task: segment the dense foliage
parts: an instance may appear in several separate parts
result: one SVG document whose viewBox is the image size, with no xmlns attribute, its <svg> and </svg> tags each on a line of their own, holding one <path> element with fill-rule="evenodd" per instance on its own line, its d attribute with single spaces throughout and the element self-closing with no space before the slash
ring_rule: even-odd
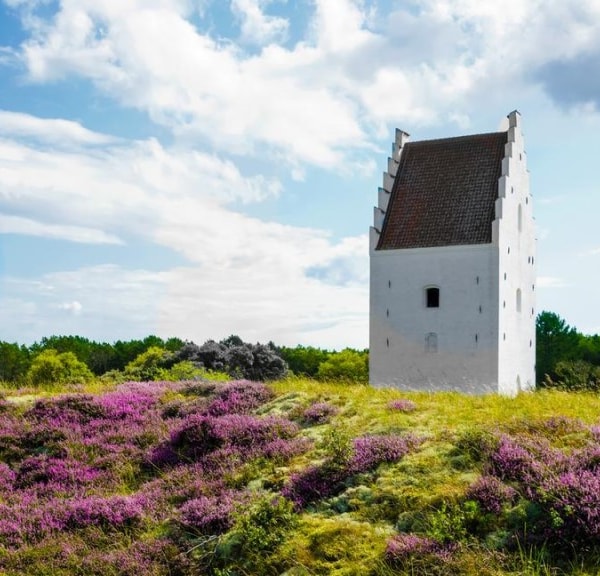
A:
<svg viewBox="0 0 600 576">
<path fill-rule="evenodd" d="M 259 381 L 275 380 L 291 374 L 313 377 L 323 381 L 342 380 L 351 383 L 368 383 L 368 351 L 345 349 L 339 352 L 301 346 L 294 348 L 278 347 L 273 344 L 247 343 L 233 335 L 219 342 L 210 339 L 201 345 L 172 338 L 164 340 L 155 336 L 149 336 L 143 340 L 119 341 L 112 344 L 94 342 L 80 336 L 53 336 L 27 347 L 14 343 L 0 342 L 0 381 L 36 386 L 88 380 L 94 376 L 103 376 L 104 380 L 122 382 L 130 380 L 143 381 L 173 381 L 200 378 L 241 378 Z M 70 363 L 71 371 L 49 366 L 58 359 Z"/>
<path fill-rule="evenodd" d="M 536 322 L 536 369 L 538 385 L 545 387 L 560 387 L 566 389 L 600 391 L 600 335 L 587 336 L 580 333 L 574 328 L 568 325 L 565 320 L 556 314 L 549 312 L 543 312 L 538 315 Z"/>
<path fill-rule="evenodd" d="M 220 342 L 209 340 L 200 346 L 174 338 L 163 340 L 155 336 L 127 342 L 118 341 L 113 344 L 99 343 L 77 336 L 52 336 L 32 345 L 28 348 L 14 343 L 0 342 L 0 381 L 37 386 L 87 381 L 95 376 L 103 376 L 105 380 L 120 381 L 134 380 L 141 381 L 168 380 L 172 381 L 208 377 L 214 379 L 231 377 L 265 381 L 283 377 L 287 371 L 287 366 L 276 347 L 271 343 L 266 345 L 245 343 L 238 336 L 232 336 Z"/>
</svg>

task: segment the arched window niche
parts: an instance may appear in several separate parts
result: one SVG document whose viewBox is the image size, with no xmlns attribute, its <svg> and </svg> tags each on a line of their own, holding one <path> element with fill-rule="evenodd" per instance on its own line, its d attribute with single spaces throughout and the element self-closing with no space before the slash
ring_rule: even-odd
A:
<svg viewBox="0 0 600 576">
<path fill-rule="evenodd" d="M 516 290 L 516 309 L 520 314 L 522 307 L 522 292 L 520 288 Z"/>
<path fill-rule="evenodd" d="M 426 286 L 425 289 L 425 304 L 427 308 L 440 308 L 440 291 L 439 287 L 435 286 Z"/>
<path fill-rule="evenodd" d="M 436 333 L 427 333 L 425 339 L 425 351 L 428 353 L 436 353 L 438 350 L 438 337 Z"/>
<path fill-rule="evenodd" d="M 523 216 L 522 212 L 523 212 L 521 203 L 518 206 L 518 229 L 519 233 L 522 232 L 523 220 Z"/>
</svg>

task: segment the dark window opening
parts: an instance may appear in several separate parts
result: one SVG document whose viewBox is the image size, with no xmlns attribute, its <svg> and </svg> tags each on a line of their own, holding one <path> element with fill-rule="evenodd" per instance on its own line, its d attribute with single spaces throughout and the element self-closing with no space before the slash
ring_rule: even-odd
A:
<svg viewBox="0 0 600 576">
<path fill-rule="evenodd" d="M 427 308 L 439 308 L 440 304 L 440 292 L 439 288 L 426 288 L 426 304 Z"/>
</svg>

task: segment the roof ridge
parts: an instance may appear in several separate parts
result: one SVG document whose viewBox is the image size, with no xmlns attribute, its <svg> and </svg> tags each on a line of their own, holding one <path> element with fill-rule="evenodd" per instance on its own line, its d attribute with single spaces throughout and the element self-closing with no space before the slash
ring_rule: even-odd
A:
<svg viewBox="0 0 600 576">
<path fill-rule="evenodd" d="M 494 132 L 488 132 L 475 134 L 456 136 L 453 137 L 437 138 L 428 139 L 411 141 L 412 140 L 407 141 L 405 145 L 410 144 L 414 145 L 420 143 L 434 143 L 438 142 L 443 143 L 452 141 L 467 140 L 473 139 L 479 137 L 486 137 L 498 135 L 506 135 L 506 131 L 496 131 Z"/>
</svg>

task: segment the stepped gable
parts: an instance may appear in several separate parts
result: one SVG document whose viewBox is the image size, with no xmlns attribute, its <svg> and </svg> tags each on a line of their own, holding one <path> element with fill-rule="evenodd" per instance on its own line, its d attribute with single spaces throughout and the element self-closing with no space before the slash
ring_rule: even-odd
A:
<svg viewBox="0 0 600 576">
<path fill-rule="evenodd" d="M 507 131 L 442 139 L 408 142 L 404 144 L 379 240 L 376 250 L 402 249 L 492 243 L 492 223 L 495 218 L 495 202 L 498 197 L 498 187 L 507 136 Z"/>
</svg>

